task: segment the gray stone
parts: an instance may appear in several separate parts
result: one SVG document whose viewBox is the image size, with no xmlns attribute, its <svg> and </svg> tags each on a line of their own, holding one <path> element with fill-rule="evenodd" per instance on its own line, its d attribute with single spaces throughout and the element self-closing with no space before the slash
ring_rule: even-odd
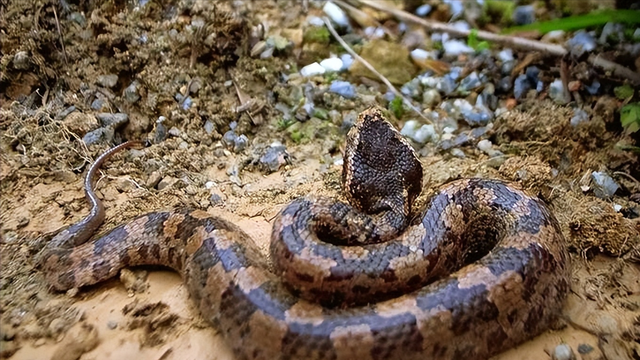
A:
<svg viewBox="0 0 640 360">
<path fill-rule="evenodd" d="M 556 346 L 553 352 L 552 357 L 553 360 L 575 360 L 576 358 L 575 354 L 571 348 L 568 344 L 561 344 L 557 346 Z"/>
<path fill-rule="evenodd" d="M 129 121 L 128 115 L 124 113 L 99 113 L 95 116 L 101 123 L 103 127 L 113 127 L 114 129 L 118 129 Z"/>
<path fill-rule="evenodd" d="M 114 74 L 105 74 L 107 75 L 102 75 L 98 77 L 98 83 L 103 86 L 107 88 L 111 88 L 115 86 L 117 83 L 118 79 L 118 75 Z"/>
</svg>

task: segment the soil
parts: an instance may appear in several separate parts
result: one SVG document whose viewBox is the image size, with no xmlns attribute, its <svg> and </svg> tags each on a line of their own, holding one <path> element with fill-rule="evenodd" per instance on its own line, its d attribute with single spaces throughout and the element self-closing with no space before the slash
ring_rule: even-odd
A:
<svg viewBox="0 0 640 360">
<path fill-rule="evenodd" d="M 182 207 L 199 208 L 239 224 L 266 252 L 273 216 L 291 200 L 309 193 L 340 196 L 340 167 L 330 160 L 339 158 L 344 136 L 336 123 L 332 135 L 298 143 L 278 125 L 279 115 L 268 98 L 282 89 L 281 73 L 296 66 L 295 51 L 265 60 L 249 56 L 262 24 L 272 33 L 297 33 L 306 15 L 301 1 L 238 2 L 170 1 L 147 2 L 38 0 L 10 2 L 0 13 L 2 53 L 0 132 L 2 150 L 0 157 L 1 294 L 0 357 L 11 359 L 233 359 L 219 334 L 198 315 L 178 274 L 159 268 L 128 269 L 117 279 L 63 294 L 50 291 L 34 259 L 48 239 L 61 228 L 81 219 L 89 210 L 83 194 L 83 177 L 88 165 L 110 145 L 104 141 L 87 147 L 80 139 L 100 125 L 91 102 L 101 98 L 107 106 L 101 112 L 127 112 L 129 123 L 113 132 L 113 142 L 135 138 L 157 139 L 162 128 L 155 120 L 164 115 L 168 137 L 148 147 L 119 153 L 102 166 L 96 188 L 108 211 L 102 232 L 143 213 L 160 209 Z M 637 211 L 639 204 L 629 200 L 640 192 L 638 158 L 615 144 L 632 141 L 622 133 L 607 105 L 593 107 L 590 121 L 573 128 L 569 123 L 573 110 L 531 98 L 496 121 L 489 137 L 505 155 L 492 159 L 471 145 L 464 148 L 466 158 L 453 157 L 428 144 L 420 153 L 425 169 L 425 189 L 417 204 L 423 207 L 436 187 L 456 178 L 478 176 L 511 180 L 544 199 L 555 212 L 572 252 L 573 287 L 558 325 L 542 335 L 494 359 L 547 359 L 558 344 L 566 343 L 583 359 L 640 359 L 640 221 L 622 214 Z M 589 173 L 607 167 L 621 187 L 612 199 L 603 200 L 593 196 Z M 265 148 L 276 140 L 286 145 L 290 160 L 274 173 L 257 166 Z M 220 140 L 236 121 L 235 132 L 249 136 L 249 148 L 235 153 Z M 233 111 L 245 101 L 238 99 L 237 88 L 257 105 L 250 113 Z M 191 95 L 195 105 L 185 110 L 174 94 Z M 133 103 L 126 90 L 134 82 L 141 84 Z M 106 87 L 101 75 L 118 74 L 116 83 Z M 360 111 L 367 104 L 356 102 L 351 107 Z M 207 122 L 214 124 L 210 132 L 204 129 Z M 62 32 L 65 46 L 59 46 Z"/>
</svg>

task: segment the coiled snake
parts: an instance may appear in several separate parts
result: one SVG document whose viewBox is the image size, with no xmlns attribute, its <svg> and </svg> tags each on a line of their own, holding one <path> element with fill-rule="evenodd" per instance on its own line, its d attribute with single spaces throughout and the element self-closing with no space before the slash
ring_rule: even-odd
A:
<svg viewBox="0 0 640 360">
<path fill-rule="evenodd" d="M 413 150 L 376 107 L 363 111 L 348 135 L 343 168 L 343 184 L 351 205 L 324 198 L 305 197 L 292 202 L 279 213 L 272 228 L 271 263 L 265 261 L 248 235 L 229 222 L 197 210 L 158 211 L 142 215 L 91 242 L 85 242 L 103 219 L 90 182 L 96 168 L 112 153 L 132 144 L 128 142 L 102 155 L 88 172 L 85 189 L 94 209 L 86 220 L 62 232 L 48 244 L 43 257 L 43 269 L 53 289 L 61 290 L 93 284 L 112 277 L 123 267 L 139 265 L 165 265 L 181 273 L 190 295 L 203 317 L 220 330 L 238 359 L 484 359 L 542 333 L 557 316 L 569 288 L 569 258 L 556 220 L 541 201 L 499 181 L 478 179 L 457 180 L 441 188 L 418 219 L 410 219 L 412 203 L 422 189 L 422 167 Z"/>
</svg>

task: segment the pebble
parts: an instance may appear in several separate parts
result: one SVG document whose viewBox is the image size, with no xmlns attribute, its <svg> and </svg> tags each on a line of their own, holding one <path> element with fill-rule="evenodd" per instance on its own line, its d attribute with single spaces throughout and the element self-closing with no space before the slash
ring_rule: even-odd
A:
<svg viewBox="0 0 640 360">
<path fill-rule="evenodd" d="M 320 62 L 320 65 L 328 72 L 338 72 L 342 70 L 343 68 L 343 62 L 340 58 L 335 57 L 331 58 L 325 59 Z"/>
<path fill-rule="evenodd" d="M 175 137 L 179 137 L 181 133 L 181 131 L 176 127 L 172 127 L 168 130 L 168 134 Z"/>
<path fill-rule="evenodd" d="M 125 193 L 135 189 L 135 185 L 132 181 L 127 178 L 122 177 L 124 178 L 118 178 L 115 183 L 115 186 L 118 191 L 122 193 Z"/>
<path fill-rule="evenodd" d="M 599 172 L 593 171 L 591 176 L 593 183 L 593 190 L 596 197 L 603 199 L 609 198 L 613 196 L 617 190 L 618 190 L 619 186 L 609 175 L 604 172 Z"/>
<path fill-rule="evenodd" d="M 352 56 L 349 54 L 344 54 L 340 56 L 340 58 L 342 61 L 343 65 L 341 69 L 341 71 L 345 71 L 349 69 L 353 62 L 354 61 Z"/>
<path fill-rule="evenodd" d="M 229 130 L 223 135 L 222 142 L 229 148 L 234 146 L 237 136 L 233 130 Z"/>
<path fill-rule="evenodd" d="M 415 13 L 417 16 L 424 17 L 430 13 L 432 9 L 432 6 L 428 4 L 424 4 L 415 9 Z"/>
<path fill-rule="evenodd" d="M 325 68 L 320 65 L 319 63 L 315 62 L 313 63 L 308 65 L 304 67 L 300 70 L 300 74 L 304 77 L 309 77 L 323 74 L 326 72 Z"/>
<path fill-rule="evenodd" d="M 123 94 L 125 100 L 130 103 L 134 103 L 138 101 L 140 99 L 140 95 L 138 93 L 138 88 L 140 85 L 138 81 L 134 80 L 128 87 L 124 89 Z"/>
<path fill-rule="evenodd" d="M 118 80 L 118 75 L 114 74 L 108 74 L 104 75 L 100 75 L 97 80 L 100 85 L 107 88 L 112 88 L 117 84 Z"/>
<path fill-rule="evenodd" d="M 442 100 L 440 93 L 435 89 L 427 89 L 423 94 L 423 103 L 425 107 L 427 107 L 431 108 L 438 105 Z"/>
<path fill-rule="evenodd" d="M 249 142 L 249 141 L 246 135 L 243 134 L 235 138 L 234 143 L 233 152 L 238 153 L 244 150 L 247 146 Z"/>
<path fill-rule="evenodd" d="M 210 120 L 206 120 L 205 124 L 204 125 L 204 129 L 207 134 L 212 134 L 215 129 L 215 124 L 214 122 Z"/>
<path fill-rule="evenodd" d="M 147 179 L 146 184 L 147 188 L 155 188 L 162 179 L 162 177 L 161 173 L 157 171 L 153 171 L 149 176 Z"/>
<path fill-rule="evenodd" d="M 521 74 L 515 79 L 513 92 L 516 99 L 519 99 L 524 95 L 531 89 L 531 85 L 526 74 Z"/>
<path fill-rule="evenodd" d="M 14 55 L 13 60 L 13 67 L 18 70 L 27 70 L 30 68 L 31 64 L 31 60 L 28 52 L 26 51 L 19 51 Z"/>
<path fill-rule="evenodd" d="M 594 95 L 598 94 L 600 89 L 601 85 L 597 79 L 596 79 L 588 86 L 584 84 L 583 85 L 583 86 L 587 91 L 589 94 Z"/>
<path fill-rule="evenodd" d="M 596 41 L 592 35 L 584 30 L 580 30 L 570 39 L 568 40 L 566 45 L 569 47 L 570 51 L 574 56 L 578 57 L 582 56 L 586 52 L 593 51 L 596 47 Z"/>
<path fill-rule="evenodd" d="M 575 354 L 571 348 L 568 344 L 561 344 L 557 346 L 556 346 L 553 352 L 552 357 L 553 360 L 575 360 L 576 358 Z"/>
<path fill-rule="evenodd" d="M 262 165 L 263 169 L 269 172 L 275 172 L 282 166 L 289 162 L 289 155 L 284 145 L 277 142 L 270 145 L 266 150 L 263 156 L 259 160 L 260 164 Z"/>
<path fill-rule="evenodd" d="M 102 127 L 95 130 L 89 132 L 84 135 L 82 139 L 84 143 L 88 146 L 102 142 L 107 143 L 111 143 L 114 137 L 114 132 L 113 128 L 109 127 L 105 128 L 106 127 Z"/>
<path fill-rule="evenodd" d="M 103 127 L 112 127 L 115 129 L 117 129 L 129 121 L 129 116 L 124 113 L 99 113 L 95 116 L 101 123 Z"/>
<path fill-rule="evenodd" d="M 38 338 L 33 344 L 33 346 L 37 348 L 38 347 L 43 346 L 46 342 L 45 338 Z"/>
<path fill-rule="evenodd" d="M 450 12 L 451 14 L 451 18 L 454 19 L 462 15 L 464 11 L 464 5 L 462 1 L 458 0 L 444 0 L 445 4 L 449 5 Z"/>
<path fill-rule="evenodd" d="M 434 125 L 421 125 L 418 121 L 414 120 L 410 120 L 406 122 L 401 130 L 401 135 L 405 136 L 420 144 L 424 144 L 430 141 L 436 141 L 438 136 L 435 130 Z"/>
<path fill-rule="evenodd" d="M 593 351 L 594 349 L 591 345 L 587 344 L 579 344 L 578 349 L 578 353 L 582 355 L 587 354 Z"/>
<path fill-rule="evenodd" d="M 458 148 L 454 148 L 450 150 L 451 155 L 452 155 L 458 158 L 465 158 L 466 156 L 464 152 L 460 149 Z"/>
<path fill-rule="evenodd" d="M 608 22 L 604 26 L 600 35 L 599 39 L 599 43 L 604 44 L 610 44 L 618 42 L 624 39 L 624 31 L 625 29 L 623 25 L 619 23 Z"/>
<path fill-rule="evenodd" d="M 193 103 L 193 99 L 189 96 L 182 101 L 181 109 L 182 108 L 183 110 L 187 110 L 192 107 Z"/>
<path fill-rule="evenodd" d="M 526 25 L 535 22 L 536 17 L 535 16 L 535 9 L 533 5 L 525 5 L 523 6 L 518 6 L 514 9 L 512 18 L 516 25 Z"/>
<path fill-rule="evenodd" d="M 170 187 L 178 181 L 178 179 L 168 176 L 163 178 L 158 182 L 157 187 L 158 190 L 161 191 L 165 189 Z"/>
<path fill-rule="evenodd" d="M 577 109 L 574 109 L 574 114 L 570 120 L 570 124 L 575 127 L 576 126 L 581 123 L 586 122 L 589 120 L 589 116 L 585 110 L 579 108 L 575 108 Z"/>
<path fill-rule="evenodd" d="M 118 324 L 116 321 L 111 320 L 107 322 L 107 327 L 111 330 L 113 330 L 117 328 Z"/>
<path fill-rule="evenodd" d="M 307 18 L 307 22 L 308 24 L 313 26 L 318 27 L 324 26 L 324 21 L 320 17 L 311 15 Z"/>
<path fill-rule="evenodd" d="M 328 1 L 323 7 L 324 12 L 335 24 L 341 27 L 348 27 L 349 23 L 347 15 L 343 10 L 332 2 Z"/>
<path fill-rule="evenodd" d="M 107 104 L 105 100 L 101 98 L 95 98 L 91 104 L 91 108 L 94 110 L 103 110 L 106 106 Z"/>
<path fill-rule="evenodd" d="M 471 73 L 466 77 L 460 81 L 460 84 L 458 88 L 459 91 L 467 92 L 481 85 L 481 82 L 476 71 L 474 71 Z"/>
<path fill-rule="evenodd" d="M 555 79 L 549 86 L 549 97 L 556 102 L 560 104 L 565 104 L 570 100 L 565 97 L 564 87 L 561 79 Z"/>
<path fill-rule="evenodd" d="M 335 80 L 331 84 L 329 90 L 330 92 L 335 93 L 343 97 L 348 99 L 352 99 L 356 97 L 356 87 L 347 81 Z"/>
<path fill-rule="evenodd" d="M 453 39 L 442 43 L 444 49 L 445 55 L 452 56 L 457 56 L 463 54 L 470 54 L 475 52 L 475 50 L 469 46 L 464 42 L 460 40 Z"/>
</svg>

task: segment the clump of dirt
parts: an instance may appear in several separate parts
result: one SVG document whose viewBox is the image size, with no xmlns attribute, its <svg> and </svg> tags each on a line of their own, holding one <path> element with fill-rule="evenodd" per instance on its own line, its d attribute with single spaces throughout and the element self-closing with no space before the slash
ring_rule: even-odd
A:
<svg viewBox="0 0 640 360">
<path fill-rule="evenodd" d="M 180 320 L 178 316 L 169 312 L 169 306 L 161 302 L 151 303 L 140 303 L 137 299 L 125 306 L 122 310 L 123 313 L 131 318 L 128 324 L 128 330 L 140 328 L 144 329 L 143 336 L 141 343 L 142 346 L 156 346 L 165 342 L 168 336 L 171 336 L 171 328 L 175 326 Z"/>
</svg>

